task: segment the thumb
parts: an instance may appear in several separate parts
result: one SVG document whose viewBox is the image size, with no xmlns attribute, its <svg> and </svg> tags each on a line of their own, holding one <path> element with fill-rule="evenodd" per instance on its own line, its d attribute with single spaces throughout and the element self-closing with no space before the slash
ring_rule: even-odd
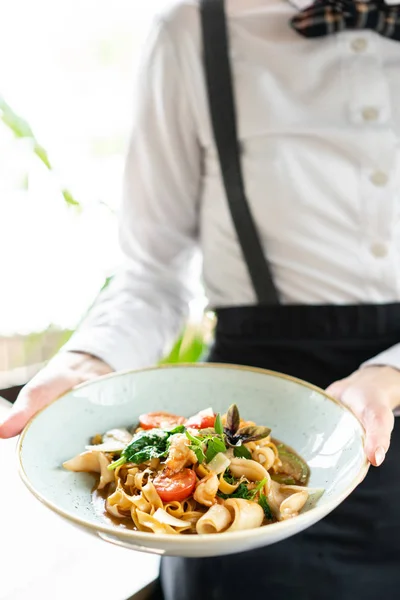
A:
<svg viewBox="0 0 400 600">
<path fill-rule="evenodd" d="M 80 381 L 72 379 L 69 374 L 53 373 L 45 369 L 22 389 L 14 405 L 4 421 L 0 425 L 0 438 L 9 438 L 18 435 L 33 416 L 48 404 L 78 383 Z"/>
<path fill-rule="evenodd" d="M 334 398 L 339 401 L 341 400 L 342 395 L 348 384 L 348 378 L 347 378 L 340 380 L 336 381 L 326 388 L 326 393 Z"/>
<path fill-rule="evenodd" d="M 0 425 L 0 439 L 5 439 L 13 437 L 19 434 L 22 430 L 33 414 L 29 414 L 29 411 L 20 410 L 16 407 L 13 407 L 10 411 L 7 417 Z"/>
<path fill-rule="evenodd" d="M 31 389 L 23 388 L 17 400 L 8 414 L 6 418 L 0 425 L 0 438 L 11 438 L 20 433 L 30 419 L 32 417 L 42 408 L 51 401 L 52 397 L 47 394 L 43 394 L 43 390 L 33 388 Z"/>
</svg>

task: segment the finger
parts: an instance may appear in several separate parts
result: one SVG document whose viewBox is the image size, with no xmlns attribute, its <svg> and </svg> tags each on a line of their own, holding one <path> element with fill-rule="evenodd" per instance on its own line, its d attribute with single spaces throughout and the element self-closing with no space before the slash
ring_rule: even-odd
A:
<svg viewBox="0 0 400 600">
<path fill-rule="evenodd" d="M 373 466 L 380 466 L 383 462 L 390 445 L 391 434 L 394 426 L 394 416 L 390 408 L 382 404 L 368 404 L 364 409 L 360 419 L 366 430 L 366 443 L 365 448 L 367 456 Z"/>
<path fill-rule="evenodd" d="M 11 409 L 11 414 L 0 425 L 0 438 L 5 439 L 13 437 L 19 434 L 23 429 L 33 414 L 25 411 L 20 411 Z"/>
<path fill-rule="evenodd" d="M 34 380 L 23 388 L 7 417 L 0 425 L 0 439 L 10 438 L 19 434 L 28 422 L 36 413 L 47 405 L 54 399 L 73 386 L 65 377 L 54 378 L 45 373 L 46 377 L 42 373 Z"/>
<path fill-rule="evenodd" d="M 8 414 L 6 418 L 0 425 L 0 438 L 9 438 L 19 434 L 33 415 L 44 406 L 49 403 L 50 399 L 49 394 L 43 389 L 37 388 L 29 388 L 27 387 L 22 389 L 17 400 Z"/>
<path fill-rule="evenodd" d="M 328 387 L 326 391 L 327 393 L 347 406 L 361 422 L 366 432 L 365 451 L 370 462 L 375 466 L 380 466 L 383 462 L 390 445 L 391 432 L 394 426 L 394 416 L 392 411 L 386 404 L 383 398 L 378 398 L 376 392 L 370 390 L 369 399 L 362 390 L 352 389 L 350 395 L 348 390 L 349 382 L 349 377 L 335 382 Z"/>
</svg>

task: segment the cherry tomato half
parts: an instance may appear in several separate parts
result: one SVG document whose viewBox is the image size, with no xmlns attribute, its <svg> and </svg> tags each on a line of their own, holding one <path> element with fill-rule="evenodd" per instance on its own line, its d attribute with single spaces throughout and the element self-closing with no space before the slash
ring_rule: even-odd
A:
<svg viewBox="0 0 400 600">
<path fill-rule="evenodd" d="M 199 414 L 193 416 L 188 419 L 185 424 L 187 428 L 200 429 L 213 428 L 215 424 L 216 414 L 212 415 L 199 413 Z"/>
<path fill-rule="evenodd" d="M 166 412 L 159 411 L 161 412 L 155 412 L 144 414 L 139 417 L 139 423 L 142 428 L 147 430 L 155 428 L 159 428 L 163 429 L 172 428 L 177 425 L 184 424 L 186 420 L 184 417 L 179 416 Z"/>
<path fill-rule="evenodd" d="M 196 473 L 191 469 L 186 468 L 177 473 L 169 475 L 164 472 L 154 479 L 153 484 L 160 497 L 163 502 L 181 501 L 189 497 L 192 493 L 196 484 Z"/>
</svg>

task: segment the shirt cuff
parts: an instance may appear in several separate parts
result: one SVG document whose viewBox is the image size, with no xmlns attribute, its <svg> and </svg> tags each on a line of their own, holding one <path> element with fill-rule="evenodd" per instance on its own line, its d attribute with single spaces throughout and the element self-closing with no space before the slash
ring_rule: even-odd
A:
<svg viewBox="0 0 400 600">
<path fill-rule="evenodd" d="M 65 351 L 80 352 L 92 355 L 102 360 L 106 363 L 115 371 L 119 371 L 144 368 L 145 367 L 152 366 L 154 362 L 149 361 L 140 353 L 132 342 L 124 336 L 119 336 L 115 335 L 115 331 L 110 332 L 99 328 L 95 329 L 91 328 L 90 332 L 81 331 L 77 331 L 65 345 L 61 348 L 61 352 Z"/>
<path fill-rule="evenodd" d="M 397 344 L 386 350 L 365 362 L 360 367 L 371 366 L 389 366 L 394 368 L 400 370 L 400 344 Z"/>
<path fill-rule="evenodd" d="M 400 344 L 395 344 L 397 345 L 393 346 L 372 358 L 362 364 L 361 367 L 362 368 L 370 366 L 389 366 L 396 369 L 400 371 Z M 394 415 L 399 418 L 400 415 L 400 406 L 394 410 Z"/>
</svg>

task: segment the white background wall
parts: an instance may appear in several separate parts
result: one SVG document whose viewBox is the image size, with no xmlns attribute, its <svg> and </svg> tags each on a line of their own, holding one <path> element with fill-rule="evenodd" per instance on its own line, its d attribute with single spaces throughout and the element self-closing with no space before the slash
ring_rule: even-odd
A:
<svg viewBox="0 0 400 600">
<path fill-rule="evenodd" d="M 52 177 L 32 154 L 25 142 L 17 142 L 0 123 L 0 334 L 39 331 L 51 324 L 67 327 L 74 326 L 102 283 L 106 274 L 118 259 L 115 223 L 109 209 L 118 206 L 124 153 L 130 126 L 135 64 L 153 16 L 168 0 L 8 0 L 0 0 L 0 93 L 16 111 L 27 119 L 40 142 L 48 151 L 57 173 Z M 67 186 L 84 206 L 82 215 L 66 207 L 58 191 L 62 185 Z"/>
</svg>

